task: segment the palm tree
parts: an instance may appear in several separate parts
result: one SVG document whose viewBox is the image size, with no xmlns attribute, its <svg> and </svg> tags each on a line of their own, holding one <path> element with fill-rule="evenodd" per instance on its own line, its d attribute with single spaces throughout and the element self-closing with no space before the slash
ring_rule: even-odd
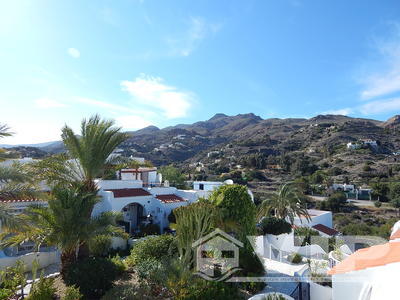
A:
<svg viewBox="0 0 400 300">
<path fill-rule="evenodd" d="M 120 127 L 116 127 L 114 121 L 110 120 L 102 120 L 98 115 L 94 115 L 88 120 L 84 119 L 81 124 L 81 132 L 79 137 L 72 129 L 66 125 L 62 130 L 62 139 L 70 155 L 77 160 L 82 171 L 83 181 L 87 191 L 91 192 L 97 190 L 93 180 L 103 175 L 106 165 L 111 153 L 115 150 L 115 148 L 128 138 L 127 133 L 122 133 Z"/>
<path fill-rule="evenodd" d="M 306 207 L 304 199 L 304 195 L 300 192 L 296 186 L 290 183 L 286 183 L 281 186 L 276 192 L 271 195 L 271 197 L 263 201 L 260 205 L 257 217 L 260 219 L 265 216 L 273 212 L 275 216 L 282 219 L 289 218 L 290 223 L 293 224 L 295 216 L 302 217 L 306 218 L 307 220 L 311 219 Z"/>
<path fill-rule="evenodd" d="M 26 241 L 33 241 L 38 249 L 41 245 L 56 246 L 61 252 L 61 272 L 64 276 L 69 266 L 77 260 L 78 256 L 78 250 L 81 245 L 88 243 L 97 236 L 102 235 L 111 236 L 116 235 L 126 237 L 122 229 L 116 227 L 117 214 L 111 213 L 105 213 L 93 218 L 87 218 L 87 216 L 92 210 L 94 205 L 99 201 L 95 192 L 88 193 L 80 186 L 73 189 L 56 188 L 52 191 L 52 195 L 48 202 L 48 207 L 40 206 L 33 206 L 28 208 L 25 213 L 18 216 L 25 224 L 19 227 L 5 230 L 0 236 L 0 247 L 4 248 L 19 245 Z"/>
<path fill-rule="evenodd" d="M 1 201 L 16 199 L 20 199 L 33 198 L 37 196 L 31 177 L 27 175 L 20 165 L 13 165 L 13 167 L 0 167 L 0 223 L 3 229 L 6 228 L 15 228 L 20 225 L 20 220 L 16 219 L 14 215 L 10 211 L 9 206 Z M 0 138 L 12 135 L 7 125 L 0 124 Z"/>
<path fill-rule="evenodd" d="M 10 136 L 13 134 L 9 131 L 9 127 L 8 126 L 4 124 L 0 124 L 0 138 L 8 136 Z"/>
</svg>

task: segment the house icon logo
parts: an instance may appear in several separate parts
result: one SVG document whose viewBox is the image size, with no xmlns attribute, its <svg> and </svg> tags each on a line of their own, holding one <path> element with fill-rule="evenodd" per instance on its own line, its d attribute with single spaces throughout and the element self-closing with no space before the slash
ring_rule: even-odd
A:
<svg viewBox="0 0 400 300">
<path fill-rule="evenodd" d="M 196 274 L 207 280 L 216 281 L 222 281 L 226 279 L 239 269 L 239 247 L 243 247 L 243 243 L 239 241 L 223 231 L 217 228 L 216 230 L 196 241 L 192 244 L 192 248 L 195 249 L 196 257 Z"/>
</svg>

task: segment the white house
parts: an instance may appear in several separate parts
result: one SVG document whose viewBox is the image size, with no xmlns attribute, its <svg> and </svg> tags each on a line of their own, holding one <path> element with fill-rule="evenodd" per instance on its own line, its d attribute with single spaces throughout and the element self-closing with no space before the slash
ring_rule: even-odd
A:
<svg viewBox="0 0 400 300">
<path fill-rule="evenodd" d="M 361 144 L 357 143 L 348 142 L 346 146 L 347 146 L 347 149 L 352 150 L 358 149 L 361 148 Z"/>
<path fill-rule="evenodd" d="M 354 192 L 355 188 L 356 187 L 352 184 L 346 184 L 344 183 L 342 184 L 335 183 L 331 185 L 332 190 L 336 191 L 353 192 Z"/>
<path fill-rule="evenodd" d="M 330 270 L 328 274 L 332 275 L 333 300 L 339 300 L 343 299 L 350 300 L 370 300 L 393 299 L 399 299 L 398 286 L 398 280 L 400 272 L 400 223 L 399 222 L 393 228 L 390 242 L 359 250 L 349 256 Z"/>
<path fill-rule="evenodd" d="M 11 167 L 14 163 L 21 164 L 31 163 L 34 162 L 34 159 L 30 157 L 23 157 L 25 158 L 12 159 L 8 159 L 0 162 L 0 166 L 3 167 Z"/>
<path fill-rule="evenodd" d="M 140 167 L 136 169 L 131 168 L 129 169 L 121 169 L 121 170 L 117 172 L 117 177 L 121 180 L 138 180 L 142 181 L 144 186 L 157 186 L 161 185 L 162 179 L 162 175 L 159 173 L 157 173 L 157 168 L 155 167 Z"/>
<path fill-rule="evenodd" d="M 147 185 L 141 180 L 133 180 L 124 179 L 120 180 L 97 180 L 97 184 L 99 188 L 99 194 L 102 199 L 95 207 L 93 213 L 95 215 L 108 211 L 122 212 L 124 220 L 121 225 L 125 226 L 126 231 L 132 234 L 139 231 L 140 225 L 155 224 L 159 225 L 161 232 L 169 225 L 168 217 L 172 210 L 178 207 L 186 205 L 197 200 L 199 196 L 195 191 L 178 190 L 176 187 L 151 187 Z"/>
<path fill-rule="evenodd" d="M 294 224 L 295 226 L 299 226 L 312 227 L 319 224 L 332 228 L 333 226 L 332 216 L 332 212 L 330 211 L 325 211 L 313 209 L 308 209 L 308 212 L 310 216 L 310 220 L 307 220 L 305 216 L 299 217 L 300 216 L 295 216 L 294 220 Z"/>
</svg>

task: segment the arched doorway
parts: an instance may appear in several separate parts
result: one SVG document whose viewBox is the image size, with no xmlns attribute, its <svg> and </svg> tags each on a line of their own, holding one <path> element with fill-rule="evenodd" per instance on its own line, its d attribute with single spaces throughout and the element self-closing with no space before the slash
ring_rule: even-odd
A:
<svg viewBox="0 0 400 300">
<path fill-rule="evenodd" d="M 123 217 L 123 221 L 125 228 L 126 232 L 130 234 L 133 234 L 138 231 L 140 225 L 144 218 L 144 208 L 141 204 L 135 203 L 131 203 L 127 205 L 122 209 Z"/>
</svg>

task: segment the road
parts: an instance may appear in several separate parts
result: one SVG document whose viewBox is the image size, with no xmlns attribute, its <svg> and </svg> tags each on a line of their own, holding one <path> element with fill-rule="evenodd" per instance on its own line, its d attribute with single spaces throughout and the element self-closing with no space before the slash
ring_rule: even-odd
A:
<svg viewBox="0 0 400 300">
<path fill-rule="evenodd" d="M 358 206 L 374 206 L 374 202 L 372 201 L 364 200 L 360 200 L 351 199 L 347 200 L 352 204 Z M 313 200 L 318 201 L 323 201 L 327 199 L 327 197 L 321 196 L 310 196 Z"/>
</svg>

